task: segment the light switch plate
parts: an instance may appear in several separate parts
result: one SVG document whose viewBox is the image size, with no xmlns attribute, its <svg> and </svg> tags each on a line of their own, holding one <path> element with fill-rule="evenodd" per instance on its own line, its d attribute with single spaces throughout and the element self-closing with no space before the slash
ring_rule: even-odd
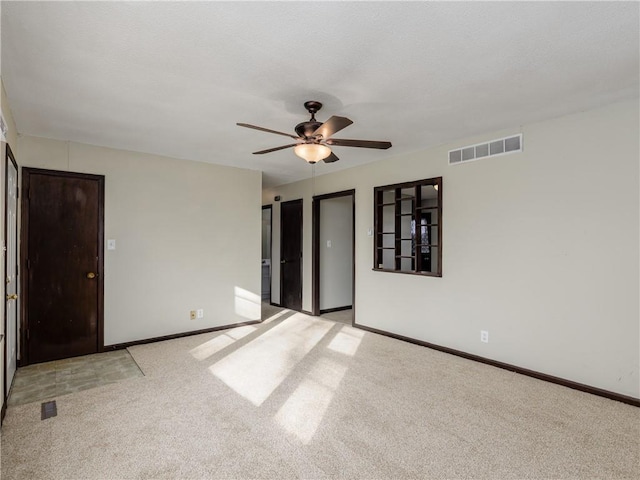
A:
<svg viewBox="0 0 640 480">
<path fill-rule="evenodd" d="M 108 239 L 107 244 L 107 249 L 110 250 L 115 250 L 116 248 L 116 240 L 114 239 Z"/>
</svg>

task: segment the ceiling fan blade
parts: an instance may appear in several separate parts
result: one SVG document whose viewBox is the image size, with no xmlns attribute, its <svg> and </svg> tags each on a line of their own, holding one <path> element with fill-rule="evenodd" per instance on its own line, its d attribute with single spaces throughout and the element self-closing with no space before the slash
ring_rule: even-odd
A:
<svg viewBox="0 0 640 480">
<path fill-rule="evenodd" d="M 250 124 L 242 123 L 236 123 L 236 125 L 257 130 L 275 134 L 286 136 L 297 140 L 299 137 L 286 133 L 273 130 L 262 127 L 256 126 Z"/>
<path fill-rule="evenodd" d="M 357 147 L 366 148 L 383 149 L 387 149 L 392 146 L 391 142 L 385 141 L 354 140 L 344 139 L 327 139 L 325 143 L 328 145 L 337 146 Z"/>
<path fill-rule="evenodd" d="M 269 153 L 288 148 L 294 147 L 299 144 L 295 143 L 297 144 L 291 144 L 273 148 L 255 152 L 252 153 L 254 154 L 262 154 Z"/>
<path fill-rule="evenodd" d="M 321 125 L 321 126 L 316 129 L 313 135 L 321 135 L 323 139 L 327 139 L 337 132 L 345 128 L 354 122 L 345 117 L 333 116 Z"/>
<path fill-rule="evenodd" d="M 332 152 L 329 156 L 323 159 L 324 162 L 327 163 L 332 163 L 337 161 L 340 159 Z"/>
</svg>

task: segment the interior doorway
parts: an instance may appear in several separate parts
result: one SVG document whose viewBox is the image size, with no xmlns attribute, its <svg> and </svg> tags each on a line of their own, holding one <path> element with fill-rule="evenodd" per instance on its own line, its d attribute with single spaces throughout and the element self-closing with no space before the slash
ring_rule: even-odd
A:
<svg viewBox="0 0 640 480">
<path fill-rule="evenodd" d="M 313 268 L 312 311 L 313 315 L 332 314 L 334 320 L 353 322 L 353 310 L 355 290 L 355 189 L 313 197 Z"/>
<path fill-rule="evenodd" d="M 302 199 L 299 199 L 281 203 L 281 228 L 280 243 L 281 247 L 280 264 L 280 275 L 281 283 L 280 294 L 282 307 L 298 311 L 302 311 Z"/>
<path fill-rule="evenodd" d="M 99 352 L 103 349 L 103 310 L 104 176 L 28 168 L 22 168 L 22 188 L 21 261 L 22 267 L 22 324 L 21 363 L 25 365 Z"/>
<path fill-rule="evenodd" d="M 4 265 L 5 287 L 4 320 L 3 330 L 4 334 L 3 351 L 3 401 L 7 402 L 17 367 L 18 349 L 18 243 L 17 238 L 18 167 L 9 145 L 5 143 L 5 160 L 4 170 L 5 174 L 4 223 Z"/>
<path fill-rule="evenodd" d="M 271 303 L 271 264 L 272 228 L 272 205 L 266 205 L 262 207 L 262 241 L 261 272 L 261 300 L 264 302 Z"/>
</svg>

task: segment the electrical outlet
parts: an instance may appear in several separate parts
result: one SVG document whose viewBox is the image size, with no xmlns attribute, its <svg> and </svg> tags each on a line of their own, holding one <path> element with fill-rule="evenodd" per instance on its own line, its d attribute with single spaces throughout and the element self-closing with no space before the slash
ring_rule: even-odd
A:
<svg viewBox="0 0 640 480">
<path fill-rule="evenodd" d="M 196 318 L 196 312 L 197 311 L 194 310 L 190 311 L 190 318 L 191 320 L 195 320 Z"/>
<path fill-rule="evenodd" d="M 484 330 L 481 330 L 480 340 L 484 343 L 488 343 L 489 341 L 489 332 Z"/>
<path fill-rule="evenodd" d="M 204 318 L 204 310 L 202 309 L 198 309 L 196 315 L 198 319 Z"/>
</svg>

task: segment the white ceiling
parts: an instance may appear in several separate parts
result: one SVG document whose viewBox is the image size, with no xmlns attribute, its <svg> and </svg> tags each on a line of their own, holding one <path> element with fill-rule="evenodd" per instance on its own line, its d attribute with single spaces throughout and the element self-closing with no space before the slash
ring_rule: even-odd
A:
<svg viewBox="0 0 640 480">
<path fill-rule="evenodd" d="M 237 127 L 239 121 L 293 133 L 294 125 L 309 118 L 302 103 L 313 98 L 326 104 L 318 115 L 320 122 L 335 114 L 350 117 L 355 123 L 335 136 L 345 138 L 388 140 L 394 144 L 389 151 L 333 147 L 341 162 L 319 165 L 316 175 L 422 149 L 464 137 L 574 112 L 639 96 L 639 3 L 557 2 L 436 3 L 418 2 L 293 2 L 139 2 L 1 2 L 2 76 L 19 133 L 262 170 L 266 187 L 310 177 L 310 167 L 289 149 L 257 157 L 250 152 L 291 143 L 288 138 Z"/>
</svg>

